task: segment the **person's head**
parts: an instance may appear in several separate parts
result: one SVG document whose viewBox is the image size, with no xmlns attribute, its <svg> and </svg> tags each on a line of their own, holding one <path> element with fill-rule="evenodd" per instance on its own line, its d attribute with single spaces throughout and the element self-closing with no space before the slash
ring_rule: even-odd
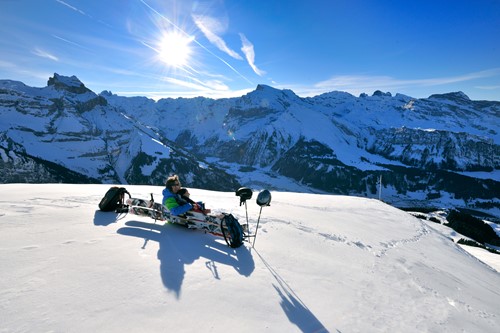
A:
<svg viewBox="0 0 500 333">
<path fill-rule="evenodd" d="M 178 190 L 181 189 L 181 185 L 177 175 L 169 176 L 166 182 L 166 187 L 169 191 L 173 193 L 177 193 Z"/>
<path fill-rule="evenodd" d="M 177 194 L 181 195 L 181 196 L 189 198 L 190 194 L 191 193 L 189 193 L 187 188 L 182 188 L 177 191 Z"/>
</svg>

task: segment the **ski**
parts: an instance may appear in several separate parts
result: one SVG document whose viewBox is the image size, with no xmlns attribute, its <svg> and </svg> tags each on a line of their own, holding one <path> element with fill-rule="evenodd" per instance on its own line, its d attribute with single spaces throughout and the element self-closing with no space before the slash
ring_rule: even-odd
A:
<svg viewBox="0 0 500 333">
<path fill-rule="evenodd" d="M 190 211 L 182 216 L 177 216 L 173 215 L 162 205 L 151 200 L 146 200 L 138 198 L 130 198 L 125 201 L 126 207 L 117 210 L 117 213 L 128 213 L 140 216 L 150 217 L 157 220 L 175 224 L 179 224 L 191 229 L 201 230 L 216 236 L 224 238 L 228 246 L 235 248 L 242 245 L 245 237 L 246 229 L 246 225 L 240 225 L 237 219 L 230 214 L 224 213 L 216 215 L 206 215 L 202 212 L 194 211 Z"/>
<path fill-rule="evenodd" d="M 201 211 L 191 210 L 181 216 L 172 215 L 166 207 L 159 203 L 155 202 L 151 192 L 151 200 L 130 197 L 125 201 L 124 205 L 116 210 L 117 213 L 128 213 L 140 216 L 150 217 L 156 221 L 163 221 L 170 223 L 182 225 L 190 229 L 200 230 L 219 237 L 223 237 L 229 247 L 235 248 L 239 247 L 246 241 L 250 243 L 250 238 L 254 238 L 251 246 L 254 247 L 260 220 L 262 208 L 270 205 L 271 198 L 271 194 L 268 190 L 264 190 L 259 193 L 256 201 L 260 208 L 259 215 L 254 233 L 251 234 L 249 228 L 247 205 L 246 201 L 252 197 L 252 192 L 250 188 L 242 187 L 236 191 L 236 196 L 240 197 L 240 206 L 244 204 L 246 213 L 246 224 L 241 224 L 232 214 L 222 213 L 215 215 L 210 215 L 206 214 Z"/>
</svg>

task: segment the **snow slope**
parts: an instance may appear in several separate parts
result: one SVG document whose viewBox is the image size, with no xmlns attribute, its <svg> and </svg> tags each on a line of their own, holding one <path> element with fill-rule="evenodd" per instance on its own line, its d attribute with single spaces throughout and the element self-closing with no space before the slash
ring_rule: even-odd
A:
<svg viewBox="0 0 500 333">
<path fill-rule="evenodd" d="M 97 204 L 110 185 L 49 185 L 7 184 L 0 187 L 0 332 L 229 332 L 496 332 L 500 326 L 500 274 L 452 242 L 446 236 L 417 218 L 376 200 L 355 197 L 274 192 L 271 206 L 263 208 L 255 249 L 247 245 L 237 249 L 228 248 L 222 239 L 178 226 L 154 224 L 154 220 L 131 215 L 123 216 L 97 211 Z M 241 222 L 245 220 L 245 210 L 232 192 L 215 192 L 191 189 L 192 198 L 202 198 L 215 212 L 221 208 L 234 214 Z M 134 197 L 148 198 L 151 191 L 159 201 L 162 188 L 150 186 L 126 186 Z M 259 213 L 254 197 L 248 204 L 249 218 L 253 229 Z"/>
</svg>

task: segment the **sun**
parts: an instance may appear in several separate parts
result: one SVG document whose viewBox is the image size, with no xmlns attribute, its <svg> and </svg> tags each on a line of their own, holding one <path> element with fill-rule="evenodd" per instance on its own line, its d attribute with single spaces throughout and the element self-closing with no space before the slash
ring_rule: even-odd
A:
<svg viewBox="0 0 500 333">
<path fill-rule="evenodd" d="M 190 45 L 194 38 L 178 32 L 169 32 L 163 34 L 159 41 L 158 56 L 160 60 L 169 66 L 176 67 L 182 67 L 188 65 L 192 50 Z"/>
</svg>

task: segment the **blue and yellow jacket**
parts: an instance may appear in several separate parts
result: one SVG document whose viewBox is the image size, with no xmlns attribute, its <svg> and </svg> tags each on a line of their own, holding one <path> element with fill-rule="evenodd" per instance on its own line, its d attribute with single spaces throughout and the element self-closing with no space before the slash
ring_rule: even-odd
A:
<svg viewBox="0 0 500 333">
<path fill-rule="evenodd" d="M 184 200 L 178 195 L 170 192 L 166 187 L 163 192 L 163 197 L 162 204 L 169 210 L 171 214 L 176 215 L 181 215 L 192 209 L 194 207 L 189 203 Z"/>
</svg>

